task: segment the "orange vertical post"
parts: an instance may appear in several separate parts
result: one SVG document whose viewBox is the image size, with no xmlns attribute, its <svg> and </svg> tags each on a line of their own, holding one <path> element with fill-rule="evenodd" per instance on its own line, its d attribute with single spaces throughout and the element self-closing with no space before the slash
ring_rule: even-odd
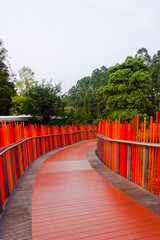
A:
<svg viewBox="0 0 160 240">
<path fill-rule="evenodd" d="M 68 147 L 69 143 L 69 136 L 70 135 L 66 134 L 66 144 Z M 66 125 L 65 128 L 65 133 L 68 133 L 68 129 Z"/>
<path fill-rule="evenodd" d="M 155 150 L 155 164 L 154 179 L 154 195 L 156 193 L 157 181 L 157 147 Z M 158 143 L 158 126 L 159 116 L 159 112 L 157 112 L 156 115 L 156 138 L 155 142 Z"/>
<path fill-rule="evenodd" d="M 151 178 L 151 193 L 153 191 L 153 187 L 154 179 L 153 180 L 154 174 L 154 148 L 152 148 L 152 165 Z M 152 123 L 153 132 L 152 139 L 153 144 L 154 142 L 155 130 L 154 123 Z"/>
<path fill-rule="evenodd" d="M 148 175 L 148 190 L 152 189 L 151 188 L 151 151 L 152 153 L 151 148 L 149 148 L 149 160 Z M 150 117 L 150 133 L 149 131 L 150 142 L 151 144 L 152 134 L 152 125 L 153 117 Z"/>
<path fill-rule="evenodd" d="M 160 173 L 160 149 L 158 149 L 158 168 L 157 181 L 157 194 L 159 197 L 159 187 Z M 159 126 L 159 130 L 158 128 L 159 136 L 159 144 L 160 142 L 160 123 Z"/>
<path fill-rule="evenodd" d="M 65 133 L 64 127 L 62 125 L 61 127 L 62 139 L 62 143 L 63 147 L 66 146 L 64 133 Z"/>
</svg>

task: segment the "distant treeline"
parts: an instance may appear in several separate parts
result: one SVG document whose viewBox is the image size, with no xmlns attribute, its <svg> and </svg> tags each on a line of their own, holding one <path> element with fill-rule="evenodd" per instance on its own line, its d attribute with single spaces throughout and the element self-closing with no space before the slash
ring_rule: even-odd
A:
<svg viewBox="0 0 160 240">
<path fill-rule="evenodd" d="M 92 122 L 96 123 L 100 120 L 105 119 L 113 119 L 120 118 L 124 121 L 125 115 L 130 121 L 135 115 L 139 114 L 141 120 L 144 117 L 155 116 L 156 111 L 159 111 L 160 95 L 160 52 L 159 50 L 152 58 L 148 53 L 147 49 L 141 48 L 136 53 L 135 57 L 128 56 L 122 64 L 117 64 L 114 66 L 107 69 L 104 65 L 99 69 L 94 70 L 91 76 L 85 77 L 77 82 L 77 84 L 71 88 L 65 98 L 65 109 L 67 113 L 69 123 L 82 123 L 80 122 L 92 123 Z"/>
<path fill-rule="evenodd" d="M 135 115 L 139 114 L 141 120 L 144 117 L 155 116 L 156 111 L 159 111 L 160 95 L 160 51 L 159 51 L 151 57 L 148 53 L 147 49 L 143 48 L 139 49 L 134 57 L 128 56 L 124 62 L 108 68 L 103 66 L 99 69 L 95 69 L 90 76 L 87 76 L 79 80 L 76 85 L 71 88 L 66 94 L 62 95 L 61 92 L 61 84 L 53 85 L 52 81 L 48 82 L 42 81 L 41 85 L 36 79 L 34 73 L 29 67 L 24 67 L 19 70 L 19 76 L 17 77 L 12 73 L 11 68 L 7 60 L 7 52 L 3 45 L 2 41 L 0 41 L 0 115 L 10 115 L 29 114 L 33 116 L 32 123 L 48 123 L 61 125 L 64 124 L 86 124 L 97 123 L 103 119 L 111 119 L 120 118 L 124 121 L 125 115 L 130 121 Z M 36 116 L 41 116 L 43 120 L 38 120 Z M 51 120 L 50 116 L 54 116 L 56 120 Z"/>
</svg>

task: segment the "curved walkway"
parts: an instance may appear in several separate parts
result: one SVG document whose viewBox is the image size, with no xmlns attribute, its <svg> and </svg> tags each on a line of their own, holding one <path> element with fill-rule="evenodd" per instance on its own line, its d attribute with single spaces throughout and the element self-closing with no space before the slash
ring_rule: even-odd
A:
<svg viewBox="0 0 160 240">
<path fill-rule="evenodd" d="M 67 149 L 65 149 L 51 156 L 43 163 L 37 176 L 33 190 L 32 201 L 32 236 L 33 240 L 50 239 L 62 239 L 66 240 L 77 239 L 98 239 L 96 240 L 105 239 L 140 239 L 147 238 L 156 239 L 160 238 L 160 217 L 156 215 L 133 200 L 118 190 L 96 173 L 87 160 L 86 154 L 89 149 L 95 145 L 95 141 L 89 141 L 91 142 L 82 143 Z"/>
<path fill-rule="evenodd" d="M 94 239 L 98 240 L 105 239 L 160 239 L 160 217 L 133 200 L 114 187 L 109 182 L 117 186 L 126 193 L 152 210 L 151 202 L 153 205 L 153 211 L 159 215 L 160 201 L 153 196 L 149 195 L 140 189 L 104 167 L 95 155 L 93 146 L 94 147 L 97 141 L 93 140 L 75 144 L 75 145 L 47 153 L 32 163 L 17 183 L 7 202 L 0 221 L 0 239 L 7 240 L 18 239 L 22 240 L 59 239 L 89 239 Z M 144 203 L 141 198 L 149 199 L 149 203 Z M 99 176 L 98 171 L 103 177 Z M 90 163 L 86 160 L 89 159 Z"/>
</svg>

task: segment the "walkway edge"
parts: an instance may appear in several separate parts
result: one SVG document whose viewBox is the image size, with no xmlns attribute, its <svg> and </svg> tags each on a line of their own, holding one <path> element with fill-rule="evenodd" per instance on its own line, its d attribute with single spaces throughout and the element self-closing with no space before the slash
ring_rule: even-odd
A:
<svg viewBox="0 0 160 240">
<path fill-rule="evenodd" d="M 159 216 L 160 216 L 160 197 L 157 196 L 152 193 L 151 193 L 134 183 L 114 172 L 106 167 L 97 156 L 95 152 L 95 147 L 91 149 L 90 149 L 87 154 L 87 158 L 89 161 L 94 170 L 106 180 L 119 190 L 134 200 L 148 209 Z"/>
<path fill-rule="evenodd" d="M 10 239 L 11 240 L 19 239 L 24 240 L 28 240 L 32 239 L 31 226 L 31 211 L 32 191 L 37 174 L 43 162 L 51 155 L 63 149 L 72 147 L 82 142 L 80 142 L 75 144 L 62 148 L 52 151 L 43 155 L 32 163 L 24 173 L 18 181 L 15 187 L 11 193 L 9 198 L 7 202 L 0 221 L 0 239 L 6 240 Z M 96 171 L 99 174 L 110 183 L 122 192 L 134 200 L 150 210 L 156 214 L 160 216 L 160 199 L 152 194 L 148 194 L 147 192 L 142 190 L 141 188 L 115 173 L 104 166 L 95 153 L 95 148 L 91 148 L 87 154 L 87 158 L 92 166 Z M 19 211 L 15 210 L 18 209 Z"/>
<path fill-rule="evenodd" d="M 51 151 L 41 156 L 31 163 L 22 175 L 17 182 L 5 204 L 0 220 L 0 240 L 13 240 L 17 239 L 26 240 L 31 240 L 32 238 L 31 227 L 31 210 L 32 196 L 32 192 L 36 177 L 39 170 L 43 162 L 50 156 L 59 151 L 76 145 L 81 143 L 82 142 L 86 142 L 91 140 L 86 140 L 84 141 L 78 142 L 74 144 Z"/>
</svg>

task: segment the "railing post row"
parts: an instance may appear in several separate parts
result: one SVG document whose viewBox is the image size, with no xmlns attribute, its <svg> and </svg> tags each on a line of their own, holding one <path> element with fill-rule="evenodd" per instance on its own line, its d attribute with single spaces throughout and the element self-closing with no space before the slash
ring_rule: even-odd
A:
<svg viewBox="0 0 160 240">
<path fill-rule="evenodd" d="M 4 211 L 3 210 L 3 206 L 5 201 L 8 197 L 16 182 L 23 173 L 30 163 L 40 156 L 52 150 L 57 148 L 62 147 L 73 144 L 80 141 L 92 139 L 91 130 L 83 130 L 71 132 L 67 132 L 58 134 L 54 134 L 41 136 L 31 137 L 24 139 L 5 148 L 3 150 L 0 154 L 0 212 Z M 98 149 L 100 150 L 100 138 L 97 138 L 99 147 Z M 98 130 L 94 129 L 93 132 L 96 138 L 95 132 Z M 100 151 L 99 152 L 100 155 Z"/>
<path fill-rule="evenodd" d="M 135 182 L 141 186 L 146 189 L 148 184 L 148 177 L 150 177 L 150 174 L 148 173 L 149 169 L 149 163 L 148 156 L 149 148 L 158 149 L 160 149 L 160 144 L 147 143 L 143 142 L 130 141 L 115 139 L 108 138 L 97 134 L 97 155 L 99 156 L 100 160 L 104 162 L 105 166 L 109 156 L 109 168 L 112 169 L 112 166 L 116 165 L 117 167 L 118 168 L 113 170 L 130 180 L 134 182 L 134 180 L 132 180 L 132 173 L 134 177 L 135 175 L 136 180 Z M 127 151 L 125 154 L 127 155 L 127 164 L 125 161 L 126 157 L 124 160 L 122 159 L 122 166 L 120 161 L 121 147 L 124 143 L 127 147 L 128 148 L 125 148 Z M 138 160 L 135 160 L 135 156 L 134 152 L 132 152 L 132 146 L 134 146 L 134 148 L 141 146 L 142 150 L 141 155 L 136 154 L 136 156 L 138 156 Z M 115 157 L 114 159 L 114 153 L 112 153 L 112 145 L 113 143 L 117 145 L 116 159 Z M 152 166 L 156 160 L 154 160 L 154 157 L 157 158 L 157 155 L 152 155 Z M 157 170 L 152 171 L 152 176 L 154 173 L 154 180 L 155 178 L 156 176 L 155 172 L 160 170 L 155 169 Z M 123 147 L 121 151 L 125 151 Z M 120 170 L 124 170 L 121 174 Z M 142 157 L 142 160 L 140 160 L 140 157 Z M 108 144 L 109 142 L 109 148 L 108 146 L 107 148 Z M 139 178 L 137 182 L 137 180 L 138 176 Z M 124 157 L 124 152 L 123 153 L 122 157 L 123 155 Z M 160 169 L 160 163 L 158 166 L 159 166 Z M 150 164 L 151 166 L 151 162 L 150 160 Z M 151 187 L 151 191 L 152 193 L 152 189 Z M 107 164 L 108 166 L 108 161 Z"/>
</svg>

